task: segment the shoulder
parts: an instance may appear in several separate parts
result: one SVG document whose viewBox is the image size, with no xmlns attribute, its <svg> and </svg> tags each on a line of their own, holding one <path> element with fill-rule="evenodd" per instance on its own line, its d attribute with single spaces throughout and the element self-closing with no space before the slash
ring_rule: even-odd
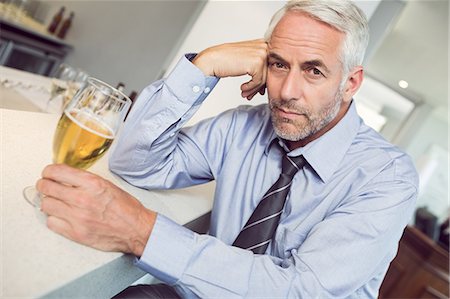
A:
<svg viewBox="0 0 450 299">
<path fill-rule="evenodd" d="M 243 122 L 251 121 L 259 119 L 264 119 L 269 117 L 270 113 L 269 109 L 267 104 L 262 104 L 260 105 L 242 105 L 232 109 L 227 110 L 221 113 L 216 117 L 221 118 L 232 118 L 238 121 Z"/>
<path fill-rule="evenodd" d="M 273 130 L 270 119 L 270 112 L 266 103 L 261 105 L 253 106 L 245 105 L 224 111 L 213 117 L 201 121 L 192 126 L 181 129 L 185 135 L 192 136 L 194 135 L 204 139 L 213 139 L 217 141 L 221 141 L 228 145 L 235 144 L 241 146 L 251 144 L 253 140 L 259 139 L 267 141 Z"/>
<path fill-rule="evenodd" d="M 204 121 L 206 122 L 210 122 L 218 126 L 226 128 L 228 130 L 242 131 L 243 130 L 259 130 L 266 126 L 270 123 L 270 112 L 267 104 L 255 105 L 257 106 L 245 105 L 239 106 L 222 112 L 216 116 Z"/>
<path fill-rule="evenodd" d="M 372 170 L 373 180 L 400 181 L 408 182 L 417 188 L 418 184 L 418 175 L 413 161 L 411 157 L 401 149 L 387 141 L 376 131 L 364 124 L 363 124 L 355 137 L 354 141 L 349 149 L 348 156 L 357 161 L 366 168 Z"/>
</svg>

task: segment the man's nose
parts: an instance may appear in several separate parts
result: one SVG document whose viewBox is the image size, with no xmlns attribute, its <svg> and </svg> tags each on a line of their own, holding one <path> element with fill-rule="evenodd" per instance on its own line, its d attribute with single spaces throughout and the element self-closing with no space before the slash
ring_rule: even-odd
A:
<svg viewBox="0 0 450 299">
<path fill-rule="evenodd" d="M 281 88 L 281 97 L 285 100 L 289 100 L 294 99 L 299 100 L 302 96 L 302 80 L 301 73 L 299 70 L 291 69 L 287 75 L 284 79 L 283 84 Z"/>
</svg>

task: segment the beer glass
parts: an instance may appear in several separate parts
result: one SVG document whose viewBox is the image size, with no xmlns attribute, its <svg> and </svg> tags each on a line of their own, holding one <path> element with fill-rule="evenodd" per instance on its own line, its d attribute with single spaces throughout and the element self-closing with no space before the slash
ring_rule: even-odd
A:
<svg viewBox="0 0 450 299">
<path fill-rule="evenodd" d="M 54 99 L 60 95 L 62 95 L 66 92 L 68 83 L 74 80 L 77 74 L 76 69 L 66 64 L 62 63 L 59 66 L 52 80 L 50 91 L 50 98 L 48 99 L 46 111 L 49 105 Z"/>
<path fill-rule="evenodd" d="M 95 78 L 89 77 L 84 84 L 77 92 L 65 108 L 58 122 L 54 136 L 53 143 L 53 163 L 63 163 L 76 168 L 87 169 L 107 152 L 120 128 L 131 105 L 131 101 L 125 94 L 109 85 Z M 40 207 L 40 195 L 33 186 L 24 189 L 24 196 L 30 204 L 36 207 Z"/>
<path fill-rule="evenodd" d="M 57 98 L 61 97 L 61 106 L 63 111 L 68 101 L 72 98 L 81 85 L 85 82 L 88 77 L 87 73 L 82 70 L 78 68 L 73 67 L 64 63 L 62 63 L 58 68 L 52 80 L 50 91 L 50 96 L 47 102 L 46 106 L 45 111 L 49 111 L 50 104 Z M 58 112 L 62 111 L 58 109 Z"/>
</svg>

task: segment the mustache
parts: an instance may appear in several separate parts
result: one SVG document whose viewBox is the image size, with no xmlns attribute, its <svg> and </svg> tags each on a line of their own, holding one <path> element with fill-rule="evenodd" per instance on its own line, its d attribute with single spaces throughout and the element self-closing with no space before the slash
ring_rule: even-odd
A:
<svg viewBox="0 0 450 299">
<path fill-rule="evenodd" d="M 298 104 L 299 103 L 295 100 L 286 100 L 270 99 L 269 102 L 269 106 L 271 110 L 276 109 L 280 109 L 286 111 L 293 112 L 291 113 L 301 114 L 306 116 L 309 117 L 310 113 L 309 109 Z"/>
</svg>

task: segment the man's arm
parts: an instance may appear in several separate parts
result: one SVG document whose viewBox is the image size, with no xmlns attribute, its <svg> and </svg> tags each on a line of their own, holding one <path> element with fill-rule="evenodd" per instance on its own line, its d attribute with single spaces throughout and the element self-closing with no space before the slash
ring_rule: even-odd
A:
<svg viewBox="0 0 450 299">
<path fill-rule="evenodd" d="M 215 76 L 220 78 L 247 75 L 251 75 L 251 80 L 241 85 L 242 97 L 251 100 L 258 92 L 264 95 L 267 70 L 267 44 L 262 40 L 255 40 L 251 41 L 223 44 L 209 48 L 199 53 L 192 62 L 207 76 Z"/>
<path fill-rule="evenodd" d="M 210 171 L 207 161 L 201 159 L 202 153 L 195 155 L 197 144 L 192 143 L 189 137 L 179 132 L 182 125 L 195 111 L 197 106 L 205 99 L 206 95 L 193 95 L 186 90 L 196 93 L 201 90 L 192 85 L 189 77 L 177 78 L 184 82 L 173 82 L 175 78 L 169 76 L 167 80 L 158 81 L 147 88 L 140 96 L 129 116 L 111 160 L 111 169 L 139 186 L 150 187 L 181 186 L 211 179 L 206 173 Z M 156 217 L 156 212 L 144 208 L 136 199 L 108 181 L 86 171 L 75 169 L 65 165 L 50 165 L 43 170 L 42 177 L 36 184 L 37 189 L 44 195 L 41 206 L 42 211 L 48 215 L 47 223 L 50 229 L 75 241 L 99 249 L 109 251 L 119 251 L 140 256 L 152 230 Z M 267 45 L 263 40 L 255 40 L 210 48 L 199 54 L 196 61 L 203 69 L 205 65 L 211 67 L 203 72 L 197 69 L 198 84 L 205 88 L 206 84 L 205 74 L 219 77 L 236 76 L 248 74 L 253 78 L 242 86 L 243 96 L 250 98 L 259 91 L 263 93 L 265 81 Z M 187 173 L 192 177 L 182 183 L 178 182 L 180 172 Z M 178 168 L 173 166 L 177 163 L 184 163 L 189 160 L 191 164 Z M 198 159 L 184 159 L 191 151 Z"/>
<path fill-rule="evenodd" d="M 128 252 L 140 257 L 139 266 L 166 283 L 179 285 L 186 293 L 192 292 L 201 297 L 262 297 L 267 296 L 285 298 L 315 298 L 344 297 L 353 294 L 373 277 L 382 275 L 394 255 L 398 240 L 414 209 L 416 188 L 413 183 L 400 179 L 377 180 L 367 185 L 314 227 L 307 236 L 297 235 L 295 231 L 285 232 L 283 242 L 302 244 L 291 249 L 284 258 L 265 255 L 256 255 L 249 251 L 231 246 L 214 237 L 197 234 L 152 211 L 146 209 L 133 197 L 98 176 L 63 165 L 50 165 L 43 171 L 43 179 L 38 182 L 37 189 L 47 196 L 42 199 L 42 210 L 49 215 L 48 224 L 49 228 L 73 240 L 102 250 Z M 361 292 L 359 297 L 370 296 Z"/>
<path fill-rule="evenodd" d="M 42 194 L 41 211 L 48 215 L 47 225 L 51 230 L 79 243 L 105 251 L 115 251 L 134 254 L 140 256 L 147 242 L 154 225 L 156 217 L 156 212 L 146 209 L 137 199 L 108 181 L 98 176 L 83 170 L 76 169 L 63 164 L 46 166 L 42 173 L 42 178 L 36 183 L 36 188 Z"/>
<path fill-rule="evenodd" d="M 111 152 L 109 159 L 110 170 L 135 186 L 148 189 L 162 189 L 183 187 L 208 182 L 213 178 L 208 161 L 194 141 L 182 132 L 182 127 L 198 109 L 208 95 L 205 90 L 212 90 L 219 79 L 212 77 L 205 77 L 202 72 L 189 61 L 187 57 L 183 57 L 168 77 L 152 84 L 144 89 L 137 100 Z"/>
<path fill-rule="evenodd" d="M 256 255 L 249 251 L 230 246 L 211 236 L 199 235 L 177 225 L 165 217 L 159 215 L 149 241 L 139 262 L 141 268 L 167 283 L 177 285 L 188 295 L 192 292 L 201 298 L 215 297 L 228 298 L 258 298 L 262 297 L 281 298 L 343 298 L 352 295 L 356 298 L 372 298 L 377 290 L 360 289 L 372 279 L 379 279 L 379 284 L 396 251 L 398 240 L 413 211 L 417 188 L 410 182 L 398 180 L 388 182 L 377 182 L 369 185 L 358 194 L 348 199 L 348 203 L 342 206 L 313 228 L 308 235 L 300 235 L 293 231 L 286 232 L 280 241 L 286 245 L 300 243 L 287 252 L 280 253 L 281 257 L 266 255 Z M 370 287 L 377 287 L 375 281 Z"/>
<path fill-rule="evenodd" d="M 214 169 L 210 169 L 213 162 L 220 163 L 214 154 L 212 158 L 207 154 L 210 145 L 221 142 L 213 137 L 222 138 L 222 133 L 213 131 L 206 136 L 206 129 L 199 138 L 186 135 L 182 127 L 198 109 L 216 83 L 218 78 L 243 75 L 247 74 L 251 76 L 251 80 L 241 86 L 243 96 L 251 99 L 258 91 L 264 93 L 265 86 L 267 44 L 261 40 L 221 45 L 207 49 L 196 56 L 193 62 L 198 68 L 194 66 L 186 59 L 182 59 L 167 79 L 156 82 L 142 91 L 131 112 L 110 158 L 110 169 L 132 184 L 144 188 L 178 188 L 202 183 L 212 180 Z"/>
</svg>

